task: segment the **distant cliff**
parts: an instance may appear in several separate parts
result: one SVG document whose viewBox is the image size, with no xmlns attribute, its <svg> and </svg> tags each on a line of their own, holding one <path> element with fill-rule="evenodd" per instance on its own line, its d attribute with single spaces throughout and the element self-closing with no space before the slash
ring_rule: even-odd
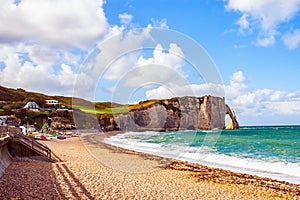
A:
<svg viewBox="0 0 300 200">
<path fill-rule="evenodd" d="M 209 96 L 205 96 L 201 97 L 181 97 L 164 100 L 153 100 L 141 102 L 135 106 L 131 107 L 129 113 L 115 114 L 114 117 L 100 116 L 99 120 L 101 128 L 108 130 L 119 129 L 125 131 L 141 131 L 150 130 L 157 131 L 180 130 L 195 130 L 197 129 L 202 130 L 223 129 L 225 126 L 225 115 L 229 114 L 231 118 L 233 116 L 228 111 L 229 106 L 225 104 L 224 98 Z M 238 128 L 238 124 L 236 118 L 232 121 L 236 122 L 232 128 Z"/>
</svg>

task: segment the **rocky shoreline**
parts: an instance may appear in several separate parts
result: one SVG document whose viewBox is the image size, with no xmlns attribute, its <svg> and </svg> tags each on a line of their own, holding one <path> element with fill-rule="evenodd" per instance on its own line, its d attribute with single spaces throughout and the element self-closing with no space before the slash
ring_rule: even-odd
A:
<svg viewBox="0 0 300 200">
<path fill-rule="evenodd" d="M 119 132 L 110 132 L 105 134 L 97 133 L 83 134 L 79 137 L 70 138 L 66 140 L 54 140 L 42 142 L 51 148 L 57 160 L 56 164 L 25 158 L 15 158 L 13 162 L 6 170 L 2 178 L 0 178 L 0 199 L 9 199 L 13 198 L 26 199 L 268 199 L 272 198 L 277 199 L 300 199 L 300 185 L 292 184 L 259 177 L 236 173 L 220 169 L 211 168 L 203 166 L 159 157 L 140 153 L 108 145 L 102 142 L 102 139 Z"/>
</svg>

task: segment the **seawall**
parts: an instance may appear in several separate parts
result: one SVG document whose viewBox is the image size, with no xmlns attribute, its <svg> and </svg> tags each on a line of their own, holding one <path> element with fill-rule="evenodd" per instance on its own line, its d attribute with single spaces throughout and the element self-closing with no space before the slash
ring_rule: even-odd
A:
<svg viewBox="0 0 300 200">
<path fill-rule="evenodd" d="M 0 138 L 0 176 L 1 178 L 6 168 L 10 165 L 12 161 L 12 157 L 9 152 L 8 150 L 9 136 L 3 136 L 3 134 Z"/>
<path fill-rule="evenodd" d="M 21 131 L 19 128 L 8 127 L 4 126 L 0 126 L 0 176 L 1 178 L 6 168 L 10 165 L 13 160 L 13 157 L 11 153 L 10 154 L 11 142 L 11 137 L 7 134 L 10 133 L 17 133 Z"/>
</svg>

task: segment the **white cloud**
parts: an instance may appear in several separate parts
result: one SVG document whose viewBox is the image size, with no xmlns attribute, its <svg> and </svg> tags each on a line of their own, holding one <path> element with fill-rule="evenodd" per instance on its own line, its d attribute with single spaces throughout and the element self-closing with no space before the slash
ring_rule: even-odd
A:
<svg viewBox="0 0 300 200">
<path fill-rule="evenodd" d="M 132 52 L 122 56 L 113 61 L 113 64 L 108 67 L 104 74 L 102 78 L 104 78 L 108 80 L 116 81 L 121 79 L 121 77 L 122 77 L 128 73 L 135 67 L 136 67 L 136 63 L 139 55 L 139 52 Z"/>
<path fill-rule="evenodd" d="M 84 55 L 79 54 L 75 54 L 71 52 L 67 51 L 63 51 L 62 49 L 60 56 L 61 60 L 66 63 L 69 64 L 77 65 L 79 62 L 79 61 Z"/>
<path fill-rule="evenodd" d="M 240 116 L 250 117 L 254 117 L 257 115 L 284 115 L 288 113 L 296 113 L 300 115 L 300 110 L 287 111 L 287 107 L 291 109 L 290 102 L 298 102 L 300 106 L 299 96 L 300 98 L 300 92 L 290 92 L 277 90 L 265 89 L 258 89 L 254 90 L 249 88 L 246 84 L 247 79 L 244 76 L 242 71 L 238 71 L 233 74 L 231 78 L 230 84 L 225 86 L 226 99 L 230 105 L 236 109 Z M 283 106 L 280 108 L 276 107 L 279 105 Z"/>
<path fill-rule="evenodd" d="M 148 58 L 144 58 L 140 53 L 140 51 L 132 52 L 123 55 L 114 61 L 106 70 L 102 78 L 110 80 L 117 81 L 123 79 L 124 83 L 131 87 L 141 86 L 146 82 L 160 83 L 173 82 L 177 82 L 184 77 L 184 73 L 180 70 L 184 63 L 184 55 L 181 49 L 175 43 L 171 43 L 168 50 L 165 49 L 159 44 L 153 49 L 152 56 Z M 109 56 L 116 55 L 114 56 L 118 57 L 114 49 Z M 98 58 L 100 63 L 100 59 L 103 64 L 103 59 Z M 127 44 L 124 46 L 128 48 Z M 105 58 L 109 58 L 106 55 Z"/>
<path fill-rule="evenodd" d="M 300 0 L 288 0 L 290 1 L 282 0 L 230 0 L 226 0 L 227 4 L 225 9 L 236 11 L 241 13 L 242 15 L 237 22 L 241 30 L 250 29 L 259 29 L 260 34 L 266 36 L 262 37 L 259 37 L 256 43 L 258 45 L 265 46 L 269 46 L 274 44 L 275 40 L 275 36 L 277 33 L 276 29 L 277 29 L 279 24 L 283 23 L 288 21 L 295 17 L 297 13 L 300 9 Z"/>
<path fill-rule="evenodd" d="M 237 71 L 239 72 L 236 72 L 232 75 L 230 80 L 230 84 L 225 86 L 226 97 L 235 97 L 242 93 L 244 93 L 247 87 L 245 83 L 246 79 L 244 76 L 242 71 Z"/>
<path fill-rule="evenodd" d="M 160 84 L 164 84 L 168 83 L 170 84 L 174 82 L 185 82 L 185 76 L 181 69 L 184 63 L 184 55 L 180 47 L 179 47 L 174 43 L 169 44 L 169 49 L 164 49 L 161 44 L 157 44 L 150 58 L 145 58 L 142 56 L 139 57 L 135 65 L 138 69 L 134 71 L 128 71 L 129 75 L 127 76 L 128 80 L 125 82 L 130 86 L 139 86 L 146 82 L 152 82 Z"/>
<path fill-rule="evenodd" d="M 160 43 L 158 44 L 153 51 L 153 57 L 146 59 L 143 56 L 139 57 L 137 64 L 139 66 L 153 64 L 157 64 L 167 66 L 176 70 L 180 69 L 182 67 L 184 60 L 184 55 L 180 47 L 178 47 L 175 43 L 171 43 L 168 50 L 167 51 L 169 52 L 165 52 L 165 48 L 164 50 Z"/>
<path fill-rule="evenodd" d="M 159 86 L 158 88 L 146 91 L 146 97 L 149 99 L 161 99 L 170 98 L 176 96 L 182 96 L 176 91 L 174 91 L 173 87 L 169 87 L 166 85 L 162 85 L 164 86 Z"/>
<path fill-rule="evenodd" d="M 143 41 L 151 37 L 148 32 L 148 28 L 137 30 L 132 30 L 124 33 L 124 27 L 114 26 L 108 34 L 109 36 L 99 43 L 97 47 L 99 52 L 95 52 L 96 54 L 90 56 L 95 56 L 95 63 L 91 63 L 94 65 L 92 66 L 89 65 L 81 67 L 83 71 L 89 71 L 93 66 L 93 70 L 90 72 L 91 76 L 95 76 L 97 78 L 104 78 L 110 80 L 117 80 L 127 72 L 135 66 L 139 56 Z"/>
<path fill-rule="evenodd" d="M 23 0 L 17 5 L 12 2 L 14 1 L 3 1 L 0 5 L 0 42 L 20 42 L 30 40 L 41 42 L 50 46 L 63 47 L 77 47 L 84 48 L 88 47 L 105 34 L 108 26 L 102 7 L 103 2 L 100 0 L 89 0 L 85 1 L 77 0 L 70 1 L 64 0 L 45 0 L 41 1 L 29 0 Z"/>
<path fill-rule="evenodd" d="M 174 44 L 171 44 L 168 55 L 159 49 L 154 50 L 153 58 L 146 59 L 140 56 L 143 49 L 143 42 L 147 40 L 151 40 L 152 36 L 149 32 L 152 28 L 152 25 L 149 26 L 143 29 L 135 29 L 125 32 L 124 26 L 114 26 L 110 28 L 108 35 L 103 41 L 99 43 L 98 47 L 99 51 L 96 56 L 95 62 L 94 67 L 92 74 L 97 75 L 109 80 L 118 80 L 128 72 L 137 66 L 148 64 L 157 64 L 175 67 L 176 69 L 179 68 L 180 63 L 182 59 L 180 56 L 183 56 L 181 49 Z M 81 69 L 87 71 L 90 69 L 91 65 L 88 65 Z"/>
<path fill-rule="evenodd" d="M 122 24 L 126 24 L 126 25 L 131 23 L 133 19 L 133 15 L 125 13 L 121 14 L 118 15 L 120 16 L 118 16 Z"/>
<path fill-rule="evenodd" d="M 263 30 L 271 30 L 275 28 L 279 23 L 287 21 L 294 17 L 300 8 L 300 0 L 288 0 L 290 1 L 282 0 L 263 0 L 265 1 L 257 0 L 228 0 L 228 4 L 226 6 L 227 9 L 241 12 L 244 15 L 240 18 L 243 18 L 245 14 L 250 16 L 252 21 L 258 20 L 260 25 Z"/>
<path fill-rule="evenodd" d="M 109 28 L 106 34 L 103 39 L 99 42 L 98 46 L 102 44 L 101 43 L 105 42 L 107 40 L 116 36 L 116 37 L 123 33 L 125 29 L 126 28 L 122 25 L 123 26 L 119 26 L 115 25 L 110 27 Z"/>
<path fill-rule="evenodd" d="M 153 89 L 146 91 L 146 97 L 149 99 L 155 99 L 176 97 L 191 96 L 202 96 L 210 94 L 210 95 L 217 96 L 222 96 L 224 93 L 224 86 L 222 85 L 212 83 L 200 84 L 188 84 L 187 81 L 183 85 L 181 81 L 177 81 L 179 82 L 178 84 L 174 83 L 174 82 L 170 84 L 168 83 L 164 85 L 162 85 L 154 89 Z"/>
<path fill-rule="evenodd" d="M 299 115 L 300 111 L 300 102 L 299 100 L 297 101 L 291 101 L 273 102 L 267 102 L 265 103 L 266 107 L 274 113 L 280 115 Z"/>
<path fill-rule="evenodd" d="M 49 48 L 44 46 L 36 45 L 29 45 L 31 46 L 26 45 L 23 50 L 24 53 L 28 52 L 28 56 L 29 56 L 31 61 L 35 64 L 43 66 L 52 66 L 59 58 L 58 52 L 54 49 Z"/>
<path fill-rule="evenodd" d="M 296 120 L 300 114 L 300 91 L 290 92 L 277 90 L 267 89 L 250 89 L 246 84 L 246 78 L 238 79 L 241 82 L 235 82 L 234 79 L 235 79 L 233 75 L 230 84 L 225 86 L 226 96 L 226 100 L 229 105 L 234 108 L 237 114 L 238 118 L 242 124 L 262 125 L 265 124 L 283 124 L 300 123 L 300 122 Z"/>
<path fill-rule="evenodd" d="M 157 88 L 147 91 L 146 94 L 147 98 L 152 99 L 160 98 L 161 97 L 166 98 L 173 97 L 175 96 L 170 94 L 175 94 L 178 96 L 203 96 L 209 94 L 215 96 L 221 96 L 221 98 L 224 94 L 224 89 L 226 94 L 226 98 L 231 99 L 237 97 L 239 94 L 244 93 L 247 87 L 245 84 L 246 79 L 244 76 L 242 71 L 239 71 L 234 73 L 231 77 L 229 85 L 222 85 L 213 83 L 193 84 L 188 84 L 182 85 L 184 84 L 174 82 L 171 84 L 167 84 L 167 88 L 163 85 Z M 167 91 L 172 91 L 172 93 L 171 93 Z"/>
<path fill-rule="evenodd" d="M 152 24 L 151 25 L 152 27 L 161 28 L 168 29 L 169 28 L 167 24 L 167 19 L 158 20 L 152 19 L 151 20 Z"/>
<path fill-rule="evenodd" d="M 240 29 L 242 33 L 244 29 L 248 29 L 250 25 L 250 23 L 247 18 L 248 18 L 248 15 L 247 14 L 243 14 L 241 18 L 237 21 L 237 23 L 240 27 Z"/>
<path fill-rule="evenodd" d="M 292 50 L 298 48 L 300 44 L 300 29 L 295 29 L 297 30 L 293 30 L 295 31 L 291 33 L 288 33 L 282 37 L 283 41 L 287 48 Z"/>
<path fill-rule="evenodd" d="M 0 61 L 5 64 L 0 71 L 0 85 L 11 87 L 20 87 L 29 90 L 51 94 L 72 95 L 74 84 L 77 79 L 81 79 L 82 83 L 76 86 L 78 91 L 84 91 L 91 87 L 93 83 L 93 79 L 83 72 L 77 73 L 80 64 L 86 53 L 86 49 L 89 48 L 106 35 L 108 31 L 108 24 L 102 7 L 104 2 L 101 0 L 90 0 L 84 1 L 76 0 L 72 1 L 62 0 L 47 0 L 41 1 L 27 0 L 23 0 L 14 5 L 14 1 L 5 1 L 0 4 Z"/>
<path fill-rule="evenodd" d="M 129 71 L 126 75 L 125 80 L 121 80 L 128 86 L 133 87 L 148 87 L 152 85 L 170 85 L 174 83 L 181 84 L 186 84 L 187 81 L 184 75 L 168 66 L 161 65 L 157 64 L 148 64 L 150 65 L 145 65 L 137 67 L 131 71 Z"/>
<path fill-rule="evenodd" d="M 73 83 L 75 82 L 77 78 L 81 80 L 82 81 L 80 85 L 77 85 L 77 87 L 79 86 L 80 88 L 75 88 L 80 91 L 87 90 L 91 87 L 93 83 L 92 79 L 83 73 L 77 74 L 73 72 L 70 66 L 63 64 L 61 66 L 61 70 L 57 73 L 59 74 L 53 77 L 59 84 L 59 87 L 63 88 L 63 89 L 68 91 L 68 93 L 73 92 L 72 90 L 75 84 Z"/>
<path fill-rule="evenodd" d="M 230 80 L 231 84 L 240 83 L 241 83 L 245 82 L 246 78 L 244 76 L 242 71 L 237 71 L 239 72 L 235 72 L 232 76 Z"/>
<path fill-rule="evenodd" d="M 58 95 L 67 95 L 71 96 L 73 91 L 74 82 L 78 76 L 85 79 L 85 81 L 81 88 L 76 88 L 79 90 L 85 90 L 90 87 L 91 82 L 89 77 L 85 76 L 82 72 L 81 74 L 76 74 L 72 71 L 70 66 L 62 64 L 57 74 L 53 73 L 49 73 L 49 71 L 46 67 L 38 66 L 34 66 L 29 62 L 25 62 L 23 65 L 17 62 L 18 58 L 17 54 L 9 55 L 9 58 L 7 62 L 11 67 L 6 67 L 0 74 L 1 85 L 12 87 L 20 87 L 25 88 L 28 90 L 42 92 L 49 94 Z"/>
<path fill-rule="evenodd" d="M 0 61 L 2 66 L 0 70 L 0 84 L 11 87 L 21 87 L 25 89 L 49 93 L 55 92 L 61 94 L 70 94 L 75 80 L 80 79 L 76 87 L 87 84 L 82 91 L 88 91 L 87 88 L 96 83 L 103 72 L 106 72 L 103 77 L 108 80 L 117 80 L 135 66 L 136 66 L 141 54 L 138 49 L 142 47 L 143 42 L 151 37 L 149 33 L 150 29 L 153 25 L 141 30 L 142 34 L 137 30 L 130 30 L 124 34 L 128 24 L 132 27 L 133 16 L 129 14 L 125 13 L 118 15 L 123 24 L 120 26 L 109 26 L 102 7 L 104 1 L 100 0 L 88 0 L 84 1 L 78 0 L 71 1 L 63 0 L 46 0 L 42 1 L 28 0 L 23 0 L 17 3 L 11 0 L 2 2 L 0 6 Z M 89 71 L 90 66 L 86 65 L 81 70 L 79 67 L 87 53 L 87 49 L 97 42 L 99 42 L 99 52 L 95 52 L 96 56 L 95 67 L 93 71 Z M 155 21 L 161 27 L 167 28 L 167 20 Z M 170 51 L 178 51 L 173 46 Z M 174 64 L 170 59 L 165 61 Z M 78 69 L 82 71 L 77 74 Z"/>
<path fill-rule="evenodd" d="M 257 45 L 259 46 L 266 47 L 272 46 L 275 42 L 275 38 L 273 34 L 270 34 L 272 35 L 261 37 L 259 37 L 256 42 L 253 43 Z"/>
</svg>

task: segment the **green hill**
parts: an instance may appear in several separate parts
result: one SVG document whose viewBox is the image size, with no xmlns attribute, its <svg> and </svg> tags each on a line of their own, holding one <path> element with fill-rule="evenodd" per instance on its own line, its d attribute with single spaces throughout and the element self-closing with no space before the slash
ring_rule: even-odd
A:
<svg viewBox="0 0 300 200">
<path fill-rule="evenodd" d="M 44 105 L 45 104 L 45 100 L 53 99 L 57 100 L 62 104 L 63 104 L 68 107 L 72 107 L 72 97 L 56 96 L 51 96 L 40 93 L 26 91 L 26 90 L 20 88 L 16 89 L 8 88 L 1 86 L 0 87 L 0 100 L 1 102 L 5 102 L 10 104 L 15 103 L 24 103 L 24 105 L 29 101 L 34 101 L 38 104 L 40 105 Z M 92 105 L 93 103 L 89 101 L 82 99 L 78 98 L 74 98 L 81 103 L 79 104 L 85 104 Z"/>
<path fill-rule="evenodd" d="M 22 124 L 36 124 L 40 126 L 44 123 L 43 122 L 49 118 L 55 119 L 57 121 L 67 124 L 75 125 L 75 123 L 72 115 L 76 113 L 77 120 L 80 120 L 83 125 L 81 128 L 95 127 L 95 124 L 92 122 L 95 117 L 95 113 L 99 118 L 99 115 L 110 115 L 115 112 L 128 112 L 128 107 L 125 105 L 109 102 L 93 102 L 80 98 L 74 97 L 56 96 L 52 96 L 40 93 L 27 91 L 21 88 L 15 89 L 0 86 L 0 115 L 14 115 L 22 120 Z M 45 100 L 58 100 L 60 105 L 63 105 L 65 108 L 72 109 L 73 112 L 69 112 L 68 110 L 53 110 L 47 111 L 43 109 L 38 112 L 34 112 L 23 108 L 28 101 L 34 101 L 42 108 L 46 108 L 47 106 Z"/>
<path fill-rule="evenodd" d="M 87 113 L 103 114 L 115 112 L 128 112 L 128 106 L 112 102 L 93 102 L 80 98 L 74 97 L 56 96 L 52 96 L 40 93 L 27 91 L 21 88 L 15 89 L 0 86 L 0 109 L 4 110 L 5 109 L 20 109 L 25 106 L 28 101 L 35 101 L 42 109 L 45 105 L 45 100 L 53 99 L 58 100 L 60 104 L 68 108 L 75 108 Z"/>
</svg>

